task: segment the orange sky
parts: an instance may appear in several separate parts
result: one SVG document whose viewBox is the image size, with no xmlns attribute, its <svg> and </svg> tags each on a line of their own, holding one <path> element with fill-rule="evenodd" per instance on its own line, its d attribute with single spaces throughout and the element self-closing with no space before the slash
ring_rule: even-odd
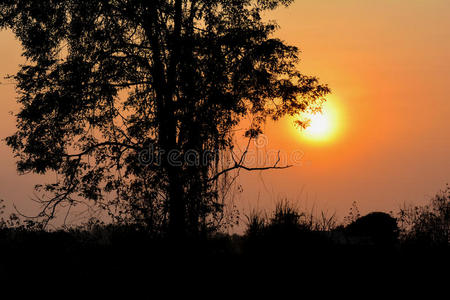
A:
<svg viewBox="0 0 450 300">
<path fill-rule="evenodd" d="M 298 0 L 291 7 L 270 13 L 269 18 L 276 19 L 281 27 L 277 36 L 301 48 L 302 52 L 300 68 L 304 73 L 317 76 L 334 91 L 329 101 L 338 108 L 341 129 L 333 142 L 311 143 L 300 137 L 288 120 L 266 124 L 267 149 L 290 153 L 301 150 L 304 155 L 301 165 L 285 170 L 268 171 L 263 173 L 242 173 L 240 179 L 244 192 L 236 196 L 236 204 L 245 211 L 256 207 L 270 209 L 282 196 L 298 202 L 300 207 L 336 211 L 341 217 L 346 214 L 353 201 L 357 201 L 362 214 L 373 210 L 396 211 L 403 202 L 424 203 L 450 180 L 450 92 L 450 0 L 380 0 L 376 1 L 348 0 Z M 33 211 L 30 202 L 34 183 L 39 183 L 38 176 L 16 176 L 13 154 L 2 142 L 0 146 L 0 197 L 10 206 L 14 203 L 25 211 Z M 0 35 L 0 77 L 15 73 L 21 60 L 19 46 L 10 32 L 2 31 Z M 14 119 L 8 111 L 16 111 L 14 85 L 1 78 L 0 92 L 1 98 L 0 136 L 4 138 L 14 132 Z"/>
<path fill-rule="evenodd" d="M 344 128 L 339 138 L 330 143 L 312 144 L 292 134 L 291 125 L 286 121 L 268 128 L 268 149 L 281 149 L 288 152 L 298 148 L 304 152 L 304 164 L 287 170 L 266 172 L 258 176 L 247 174 L 241 177 L 244 190 L 238 202 L 246 208 L 254 208 L 257 202 L 260 208 L 273 207 L 274 202 L 283 197 L 299 202 L 300 207 L 337 211 L 342 216 L 346 214 L 353 201 L 357 201 L 362 213 L 374 210 L 396 211 L 403 202 L 424 203 L 450 180 L 450 2 L 442 0 L 414 1 L 309 0 L 297 2 L 287 9 L 281 9 L 270 15 L 281 27 L 278 36 L 302 49 L 301 71 L 317 76 L 331 87 L 333 94 L 330 99 L 339 108 Z"/>
</svg>

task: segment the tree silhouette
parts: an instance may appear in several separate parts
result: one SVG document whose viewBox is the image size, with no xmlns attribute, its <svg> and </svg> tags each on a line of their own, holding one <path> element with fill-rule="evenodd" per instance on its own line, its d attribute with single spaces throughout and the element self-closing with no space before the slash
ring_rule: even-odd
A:
<svg viewBox="0 0 450 300">
<path fill-rule="evenodd" d="M 401 226 L 402 239 L 407 243 L 415 244 L 418 246 L 439 247 L 448 247 L 450 244 L 450 185 L 447 184 L 445 188 L 438 193 L 431 199 L 429 203 L 423 206 L 412 206 L 405 205 L 399 212 L 399 219 Z"/>
<path fill-rule="evenodd" d="M 120 220 L 142 223 L 150 229 L 166 230 L 176 238 L 211 227 L 220 216 L 223 204 L 219 195 L 221 185 L 228 172 L 242 168 L 253 171 L 245 163 L 245 156 L 224 155 L 233 151 L 233 129 L 245 116 L 252 115 L 252 122 L 245 134 L 249 141 L 262 133 L 261 125 L 269 118 L 276 120 L 287 114 L 293 115 L 319 104 L 330 90 L 313 78 L 297 72 L 298 49 L 272 36 L 277 27 L 275 23 L 262 21 L 261 13 L 283 5 L 290 5 L 290 0 L 64 0 L 3 0 L 0 5 L 0 28 L 11 28 L 21 42 L 27 62 L 15 76 L 21 108 L 17 116 L 17 132 L 6 140 L 18 158 L 18 172 L 45 173 L 51 171 L 58 173 L 58 182 L 37 186 L 47 197 L 40 199 L 43 206 L 40 217 L 50 221 L 60 205 L 76 205 L 79 201 L 92 200 L 103 207 L 116 209 L 111 213 Z M 283 167 L 276 164 L 257 169 Z"/>
</svg>

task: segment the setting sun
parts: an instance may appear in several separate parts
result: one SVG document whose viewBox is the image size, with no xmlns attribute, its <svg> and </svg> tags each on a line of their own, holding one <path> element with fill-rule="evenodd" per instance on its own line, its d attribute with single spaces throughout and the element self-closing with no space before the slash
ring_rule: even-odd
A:
<svg viewBox="0 0 450 300">
<path fill-rule="evenodd" d="M 295 119 L 305 121 L 310 121 L 306 129 L 300 129 L 296 126 L 296 130 L 300 132 L 301 137 L 307 140 L 319 142 L 330 141 L 335 138 L 339 130 L 340 126 L 340 119 L 338 114 L 338 110 L 333 102 L 327 101 L 323 106 L 322 112 L 312 113 L 305 113 L 299 116 L 296 116 Z"/>
<path fill-rule="evenodd" d="M 331 126 L 328 116 L 322 113 L 318 113 L 313 115 L 309 117 L 310 121 L 310 125 L 306 128 L 305 133 L 307 133 L 315 137 L 323 137 L 329 134 L 330 130 L 332 129 Z"/>
</svg>

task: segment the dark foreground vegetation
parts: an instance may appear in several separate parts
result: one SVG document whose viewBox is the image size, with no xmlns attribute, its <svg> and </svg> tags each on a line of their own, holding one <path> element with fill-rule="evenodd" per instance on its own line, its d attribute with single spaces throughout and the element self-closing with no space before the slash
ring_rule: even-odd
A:
<svg viewBox="0 0 450 300">
<path fill-rule="evenodd" d="M 318 218 L 300 211 L 288 202 L 280 202 L 272 214 L 253 213 L 248 216 L 245 235 L 231 235 L 217 232 L 201 238 L 172 242 L 165 239 L 149 235 L 145 229 L 136 226 L 107 224 L 92 220 L 76 228 L 52 231 L 42 230 L 30 220 L 22 221 L 14 216 L 2 221 L 0 233 L 0 246 L 1 252 L 0 271 L 3 276 L 30 276 L 36 274 L 61 278 L 82 278 L 86 280 L 106 278 L 114 279 L 151 278 L 161 279 L 177 276 L 185 279 L 192 279 L 193 274 L 201 274 L 212 281 L 215 275 L 229 272 L 235 276 L 253 279 L 257 276 L 313 276 L 341 276 L 346 272 L 355 274 L 359 272 L 375 270 L 384 271 L 384 276 L 393 276 L 419 274 L 429 276 L 438 274 L 431 269 L 449 270 L 449 230 L 450 188 L 432 198 L 429 206 L 403 207 L 395 217 L 388 213 L 374 212 L 361 217 L 355 205 L 341 225 L 334 218 L 322 215 Z M 268 272 L 272 267 L 279 271 Z M 424 268 L 428 269 L 427 273 L 421 273 Z"/>
</svg>

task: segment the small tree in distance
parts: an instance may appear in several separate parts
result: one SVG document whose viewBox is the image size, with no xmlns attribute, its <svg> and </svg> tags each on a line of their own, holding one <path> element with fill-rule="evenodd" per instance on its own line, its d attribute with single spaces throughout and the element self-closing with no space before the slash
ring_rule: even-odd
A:
<svg viewBox="0 0 450 300">
<path fill-rule="evenodd" d="M 16 154 L 19 172 L 58 173 L 58 181 L 37 187 L 47 196 L 41 198 L 42 210 L 40 216 L 46 221 L 51 220 L 60 205 L 74 206 L 80 201 L 90 200 L 111 210 L 114 217 L 121 221 L 145 224 L 150 230 L 167 231 L 176 239 L 210 228 L 220 219 L 224 204 L 219 194 L 229 172 L 240 169 L 248 170 L 286 167 L 277 164 L 252 168 L 245 165 L 245 154 L 236 157 L 233 151 L 233 130 L 244 117 L 251 115 L 253 120 L 244 135 L 250 140 L 262 133 L 262 124 L 269 118 L 276 120 L 285 115 L 291 115 L 319 107 L 329 89 L 314 78 L 297 72 L 298 49 L 272 36 L 277 27 L 275 23 L 262 21 L 261 12 L 291 4 L 290 0 L 93 0 L 3 0 L 0 5 L 0 28 L 11 28 L 22 44 L 27 61 L 15 76 L 21 109 L 17 115 L 17 132 L 6 140 Z"/>
<path fill-rule="evenodd" d="M 402 239 L 407 243 L 411 243 L 428 246 L 447 247 L 450 245 L 450 187 L 447 183 L 447 187 L 435 195 L 431 200 L 429 204 L 422 206 L 408 206 L 406 205 L 400 209 L 399 216 L 399 220 L 402 231 Z"/>
</svg>

